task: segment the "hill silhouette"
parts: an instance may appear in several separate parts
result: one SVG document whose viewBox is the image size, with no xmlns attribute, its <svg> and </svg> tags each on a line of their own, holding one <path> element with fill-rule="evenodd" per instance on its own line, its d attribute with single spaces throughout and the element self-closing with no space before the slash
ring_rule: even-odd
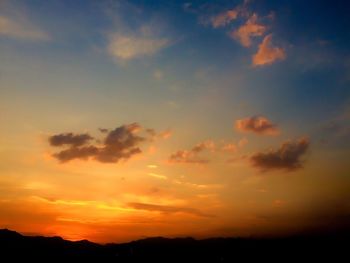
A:
<svg viewBox="0 0 350 263">
<path fill-rule="evenodd" d="M 249 238 L 214 238 L 199 240 L 191 238 L 166 238 L 160 237 L 148 238 L 121 244 L 98 244 L 86 240 L 76 241 L 65 240 L 60 237 L 25 236 L 14 231 L 3 229 L 0 233 L 0 258 L 1 262 L 36 262 L 60 262 L 64 260 L 78 260 L 78 262 L 200 262 L 239 262 L 268 260 L 268 262 L 296 262 L 308 260 L 314 262 L 318 260 L 334 262 L 346 261 L 350 242 L 349 235 L 345 234 L 318 236 L 300 236 L 284 238 L 255 239 Z"/>
</svg>

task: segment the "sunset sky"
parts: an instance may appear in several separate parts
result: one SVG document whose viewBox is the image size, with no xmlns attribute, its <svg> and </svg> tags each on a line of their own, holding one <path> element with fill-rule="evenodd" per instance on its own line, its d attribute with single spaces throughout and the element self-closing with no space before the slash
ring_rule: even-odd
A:
<svg viewBox="0 0 350 263">
<path fill-rule="evenodd" d="M 213 1 L 138 1 L 0 0 L 0 196 L 0 228 L 8 228 L 26 234 L 53 236 L 58 235 L 71 240 L 87 239 L 98 242 L 123 242 L 151 236 L 192 236 L 198 238 L 218 236 L 280 236 L 302 233 L 321 233 L 350 228 L 350 4 L 346 1 L 265 0 Z"/>
</svg>

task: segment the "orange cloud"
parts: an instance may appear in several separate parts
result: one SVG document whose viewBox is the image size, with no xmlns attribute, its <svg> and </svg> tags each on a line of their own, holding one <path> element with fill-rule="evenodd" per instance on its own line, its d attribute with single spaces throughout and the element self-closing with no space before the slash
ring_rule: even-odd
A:
<svg viewBox="0 0 350 263">
<path fill-rule="evenodd" d="M 239 13 L 238 10 L 234 9 L 230 9 L 232 10 L 228 10 L 217 15 L 212 17 L 210 21 L 213 27 L 215 28 L 222 27 L 228 24 L 232 21 L 236 19 L 237 19 Z"/>
<path fill-rule="evenodd" d="M 252 132 L 261 135 L 278 135 L 280 131 L 279 130 L 276 124 L 273 123 L 265 117 L 261 116 L 252 116 L 254 117 L 250 117 L 243 119 L 237 120 L 235 124 L 237 130 L 241 131 L 242 132 Z M 245 143 L 242 140 L 241 144 Z"/>
<path fill-rule="evenodd" d="M 170 155 L 168 161 L 172 163 L 185 163 L 204 164 L 210 162 L 208 161 L 210 160 L 202 158 L 198 155 L 202 152 L 206 150 L 212 150 L 212 152 L 215 148 L 215 145 L 213 141 L 209 140 L 196 144 L 192 149 L 188 150 L 180 150 Z"/>
<path fill-rule="evenodd" d="M 262 42 L 259 46 L 257 53 L 253 56 L 252 62 L 254 66 L 261 66 L 271 64 L 279 60 L 283 60 L 286 58 L 286 54 L 284 49 L 279 47 L 275 47 L 271 45 L 272 34 L 269 34 L 264 38 Z"/>
<path fill-rule="evenodd" d="M 235 153 L 237 150 L 237 146 L 233 143 L 226 143 L 228 144 L 224 144 L 221 148 L 222 151 L 230 153 Z"/>
<path fill-rule="evenodd" d="M 252 43 L 250 38 L 257 36 L 262 36 L 265 32 L 267 27 L 257 22 L 258 18 L 257 14 L 254 13 L 247 21 L 247 22 L 238 29 L 230 33 L 230 36 L 238 41 L 245 47 L 250 47 Z"/>
<path fill-rule="evenodd" d="M 166 139 L 170 138 L 172 135 L 172 131 L 169 129 L 161 131 L 158 133 L 153 129 L 148 128 L 147 130 L 146 128 L 146 131 L 152 138 L 157 139 L 157 138 Z"/>
<path fill-rule="evenodd" d="M 243 147 L 248 143 L 248 140 L 245 138 L 243 138 L 239 140 L 238 145 L 238 146 L 242 148 Z"/>
</svg>

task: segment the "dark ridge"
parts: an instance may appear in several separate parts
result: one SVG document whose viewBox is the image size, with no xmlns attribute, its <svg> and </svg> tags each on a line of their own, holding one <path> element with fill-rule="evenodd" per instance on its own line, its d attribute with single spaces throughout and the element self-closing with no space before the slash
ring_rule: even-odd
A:
<svg viewBox="0 0 350 263">
<path fill-rule="evenodd" d="M 254 239 L 250 238 L 214 238 L 197 240 L 190 237 L 184 238 L 167 238 L 159 237 L 147 238 L 122 244 L 108 244 L 104 245 L 91 242 L 87 240 L 75 241 L 68 241 L 58 237 L 24 236 L 14 231 L 3 229 L 0 233 L 0 262 L 54 262 L 66 260 L 78 260 L 78 262 L 180 262 L 245 262 L 267 260 L 271 262 L 292 262 L 307 261 L 314 262 L 320 260 L 328 262 L 346 262 L 350 241 L 349 235 L 344 233 L 330 235 L 308 236 L 299 236 L 284 238 Z"/>
</svg>

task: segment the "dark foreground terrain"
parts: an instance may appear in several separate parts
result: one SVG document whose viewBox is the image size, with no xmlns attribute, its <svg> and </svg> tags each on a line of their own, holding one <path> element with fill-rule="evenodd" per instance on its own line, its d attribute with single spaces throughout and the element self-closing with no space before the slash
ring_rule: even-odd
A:
<svg viewBox="0 0 350 263">
<path fill-rule="evenodd" d="M 215 238 L 200 240 L 196 240 L 192 238 L 179 238 L 171 239 L 158 237 L 145 239 L 123 244 L 111 244 L 101 245 L 84 240 L 75 242 L 65 240 L 59 237 L 24 236 L 16 232 L 4 229 L 0 231 L 0 262 L 61 262 L 65 260 L 80 262 L 202 262 L 250 262 L 254 261 L 271 262 L 350 262 L 350 242 L 349 235 L 341 234 L 322 236 L 308 236 L 270 239 Z"/>
</svg>

